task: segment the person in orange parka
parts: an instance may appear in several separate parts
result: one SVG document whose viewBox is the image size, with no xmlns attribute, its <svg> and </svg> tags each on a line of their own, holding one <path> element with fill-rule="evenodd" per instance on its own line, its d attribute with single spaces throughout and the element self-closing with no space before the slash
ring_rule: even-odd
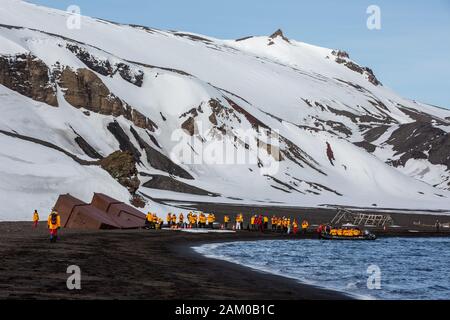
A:
<svg viewBox="0 0 450 320">
<path fill-rule="evenodd" d="M 334 166 L 333 160 L 334 161 L 336 160 L 334 156 L 334 153 L 329 142 L 326 142 L 327 146 L 327 156 L 331 164 Z"/>
<path fill-rule="evenodd" d="M 61 223 L 60 216 L 58 212 L 54 210 L 49 216 L 48 219 L 48 226 L 50 233 L 50 241 L 52 242 L 56 242 L 57 238 L 57 232 L 60 228 L 61 227 Z"/>
<path fill-rule="evenodd" d="M 39 215 L 37 210 L 35 210 L 33 214 L 33 227 L 36 228 L 37 228 L 39 221 Z"/>
</svg>

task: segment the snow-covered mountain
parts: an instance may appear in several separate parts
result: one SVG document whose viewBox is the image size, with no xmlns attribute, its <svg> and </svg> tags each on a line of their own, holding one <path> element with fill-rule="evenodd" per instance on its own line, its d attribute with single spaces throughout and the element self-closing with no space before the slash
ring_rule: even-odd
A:
<svg viewBox="0 0 450 320">
<path fill-rule="evenodd" d="M 280 30 L 270 36 L 252 37 L 236 40 L 221 40 L 185 32 L 163 31 L 140 26 L 124 25 L 82 16 L 79 30 L 67 28 L 68 13 L 14 0 L 1 0 L 0 8 L 0 219 L 26 219 L 34 208 L 47 211 L 61 193 L 70 193 L 87 201 L 94 192 L 102 192 L 151 210 L 155 204 L 145 196 L 172 199 L 309 206 L 332 204 L 422 209 L 449 209 L 450 185 L 450 111 L 403 98 L 382 84 L 371 69 L 359 65 L 344 51 L 319 47 L 288 39 Z M 222 155 L 243 155 L 255 161 L 218 160 L 222 149 Z M 336 161 L 333 167 L 326 156 L 326 141 L 332 145 Z"/>
</svg>

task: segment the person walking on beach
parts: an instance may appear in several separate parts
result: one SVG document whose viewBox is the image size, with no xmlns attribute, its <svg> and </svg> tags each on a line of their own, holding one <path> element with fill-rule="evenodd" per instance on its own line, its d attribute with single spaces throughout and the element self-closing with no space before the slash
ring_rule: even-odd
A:
<svg viewBox="0 0 450 320">
<path fill-rule="evenodd" d="M 194 213 L 192 216 L 193 227 L 196 228 L 198 228 L 199 227 L 198 222 L 198 217 L 197 213 Z"/>
<path fill-rule="evenodd" d="M 268 228 L 269 218 L 266 216 L 263 217 L 264 230 L 268 230 Z"/>
<path fill-rule="evenodd" d="M 180 228 L 183 228 L 184 230 L 185 226 L 184 217 L 183 213 L 180 213 L 179 218 L 179 224 Z"/>
<path fill-rule="evenodd" d="M 149 213 L 146 216 L 145 225 L 145 229 L 152 229 L 154 228 L 154 224 L 153 215 L 151 212 L 147 212 Z"/>
<path fill-rule="evenodd" d="M 166 221 L 169 228 L 170 227 L 172 222 L 172 214 L 169 212 L 166 217 Z"/>
<path fill-rule="evenodd" d="M 277 219 L 275 215 L 273 215 L 271 219 L 271 227 L 272 231 L 276 231 L 277 223 Z"/>
<path fill-rule="evenodd" d="M 57 232 L 60 228 L 61 227 L 61 223 L 59 213 L 55 210 L 54 209 L 50 215 L 49 214 L 48 221 L 48 227 L 50 234 L 50 241 L 53 243 L 57 241 Z"/>
<path fill-rule="evenodd" d="M 259 231 L 264 232 L 264 218 L 261 214 L 259 217 L 258 223 L 259 221 Z"/>
<path fill-rule="evenodd" d="M 327 156 L 332 166 L 334 166 L 334 162 L 332 161 L 336 161 L 335 156 L 334 158 L 334 153 L 329 142 L 326 142 L 327 146 L 327 152 L 326 150 Z"/>
<path fill-rule="evenodd" d="M 250 219 L 251 232 L 252 231 L 256 230 L 255 229 L 256 222 L 255 219 L 256 221 L 256 216 L 254 215 L 252 215 Z"/>
<path fill-rule="evenodd" d="M 230 221 L 230 219 L 229 215 L 225 215 L 224 218 L 224 228 L 227 229 L 228 229 L 228 225 Z"/>
<path fill-rule="evenodd" d="M 36 228 L 37 228 L 39 221 L 39 215 L 37 210 L 35 210 L 33 214 L 33 227 Z"/>
<path fill-rule="evenodd" d="M 304 235 L 307 233 L 307 229 L 309 228 L 309 222 L 306 220 L 305 219 L 302 223 L 302 231 Z"/>
<path fill-rule="evenodd" d="M 299 223 L 298 222 L 296 218 L 295 218 L 293 222 L 293 233 L 295 236 L 298 232 Z"/>
<path fill-rule="evenodd" d="M 440 232 L 440 222 L 441 221 L 437 220 L 435 225 L 436 227 L 436 231 L 439 232 Z"/>
<path fill-rule="evenodd" d="M 207 219 L 208 223 L 208 227 L 211 229 L 213 229 L 213 227 L 215 220 L 215 215 L 213 213 L 209 213 Z"/>
<path fill-rule="evenodd" d="M 242 214 L 238 214 L 236 217 L 235 222 L 236 220 L 236 230 L 242 230 L 243 222 L 243 216 Z"/>
</svg>

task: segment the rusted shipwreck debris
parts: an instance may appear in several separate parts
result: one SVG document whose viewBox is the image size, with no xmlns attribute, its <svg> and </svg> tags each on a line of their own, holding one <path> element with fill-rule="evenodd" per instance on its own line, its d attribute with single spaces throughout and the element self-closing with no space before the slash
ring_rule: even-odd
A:
<svg viewBox="0 0 450 320">
<path fill-rule="evenodd" d="M 55 205 L 55 209 L 60 213 L 61 219 L 61 226 L 65 228 L 80 229 L 134 229 L 143 227 L 145 224 L 145 215 L 141 212 L 133 207 L 101 193 L 95 193 L 90 204 L 85 203 L 69 194 L 61 195 L 58 199 Z"/>
</svg>

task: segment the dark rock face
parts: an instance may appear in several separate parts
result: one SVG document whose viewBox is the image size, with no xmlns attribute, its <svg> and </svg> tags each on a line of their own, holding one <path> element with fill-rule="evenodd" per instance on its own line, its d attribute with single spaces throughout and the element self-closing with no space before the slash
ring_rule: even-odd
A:
<svg viewBox="0 0 450 320">
<path fill-rule="evenodd" d="M 206 190 L 193 186 L 177 180 L 173 178 L 160 175 L 151 175 L 151 180 L 150 180 L 143 184 L 143 187 L 155 189 L 172 191 L 182 193 L 199 195 L 216 197 L 219 196 L 218 194 L 206 191 Z"/>
<path fill-rule="evenodd" d="M 198 133 L 196 129 L 195 120 L 195 118 L 193 117 L 189 117 L 182 125 L 182 129 L 186 131 L 190 136 L 193 136 Z"/>
<path fill-rule="evenodd" d="M 142 87 L 143 82 L 144 78 L 144 72 L 140 70 L 139 70 L 135 73 L 133 73 L 129 65 L 123 63 L 119 63 L 115 72 L 119 72 L 120 76 L 125 80 L 139 87 Z"/>
<path fill-rule="evenodd" d="M 132 155 L 135 162 L 139 163 L 142 155 L 138 150 L 133 144 L 128 136 L 121 127 L 118 122 L 113 122 L 108 125 L 107 129 L 112 133 L 119 143 L 121 152 L 126 152 Z"/>
<path fill-rule="evenodd" d="M 147 159 L 150 165 L 154 168 L 168 173 L 185 179 L 194 180 L 194 178 L 185 170 L 175 163 L 169 158 L 164 155 L 152 147 L 140 137 L 136 130 L 132 127 L 130 127 L 130 131 L 136 140 L 139 144 L 140 149 L 146 153 Z"/>
<path fill-rule="evenodd" d="M 276 39 L 274 38 L 280 37 L 285 41 L 290 43 L 289 39 L 286 37 L 281 29 L 279 29 L 273 33 L 269 38 L 272 39 Z"/>
<path fill-rule="evenodd" d="M 127 119 L 133 122 L 136 126 L 154 131 L 157 127 L 156 124 L 110 92 L 106 86 L 95 73 L 87 69 L 78 69 L 76 73 L 71 69 L 66 67 L 58 76 L 60 86 L 65 89 L 64 95 L 67 102 L 77 108 L 84 108 L 90 111 L 106 115 L 111 115 L 116 117 L 123 116 Z"/>
<path fill-rule="evenodd" d="M 369 142 L 373 142 L 380 138 L 389 128 L 389 126 L 385 125 L 384 126 L 380 126 L 374 127 L 366 131 L 364 134 L 365 141 Z"/>
<path fill-rule="evenodd" d="M 88 68 L 104 76 L 109 76 L 112 74 L 113 70 L 111 63 L 107 60 L 102 61 L 96 58 L 87 51 L 76 45 L 68 43 L 66 46 L 68 50 L 75 54 Z"/>
<path fill-rule="evenodd" d="M 131 194 L 134 194 L 138 189 L 140 185 L 140 182 L 137 176 L 138 172 L 136 168 L 136 163 L 132 154 L 128 152 L 116 151 L 107 157 L 101 160 L 100 163 L 101 167 L 105 170 L 115 179 L 122 185 L 126 187 Z"/>
<path fill-rule="evenodd" d="M 353 144 L 359 147 L 364 148 L 367 152 L 372 153 L 376 150 L 376 146 L 370 143 L 370 142 L 364 141 L 360 141 L 362 142 L 357 142 Z"/>
<path fill-rule="evenodd" d="M 109 61 L 110 60 L 102 60 L 94 56 L 84 49 L 74 44 L 68 43 L 66 47 L 70 51 L 76 55 L 88 68 L 104 76 L 113 76 L 118 72 L 123 79 L 139 87 L 141 87 L 143 83 L 144 73 L 143 71 L 139 70 L 135 73 L 133 73 L 129 65 L 124 63 L 120 63 L 113 67 Z"/>
<path fill-rule="evenodd" d="M 77 136 L 75 139 L 75 141 L 78 145 L 83 151 L 83 152 L 91 158 L 96 159 L 102 159 L 103 157 L 81 136 Z"/>
<path fill-rule="evenodd" d="M 348 59 L 350 58 L 349 54 L 345 51 L 339 50 L 333 50 L 332 53 L 332 55 L 336 56 L 336 57 L 344 59 Z"/>
<path fill-rule="evenodd" d="M 14 56 L 0 56 L 0 83 L 6 87 L 32 99 L 53 106 L 57 107 L 58 105 L 56 93 L 56 87 L 52 81 L 49 69 L 44 62 L 32 55 L 26 54 L 21 54 Z"/>
<path fill-rule="evenodd" d="M 395 131 L 393 133 L 387 142 L 393 146 L 393 150 L 396 151 L 396 155 L 401 155 L 400 159 L 392 164 L 396 166 L 404 166 L 409 159 L 427 159 L 433 164 L 445 165 L 450 171 L 450 135 L 443 130 L 435 127 L 430 122 L 412 122 L 414 123 L 403 124 Z"/>
<path fill-rule="evenodd" d="M 355 63 L 349 60 L 349 55 L 347 52 L 338 50 L 338 51 L 334 50 L 333 52 L 332 50 L 332 55 L 336 56 L 336 57 L 335 61 L 340 64 L 342 64 L 351 70 L 367 76 L 369 82 L 370 82 L 376 86 L 382 85 L 382 84 L 376 77 L 371 69 L 367 67 L 362 67 Z"/>
</svg>

